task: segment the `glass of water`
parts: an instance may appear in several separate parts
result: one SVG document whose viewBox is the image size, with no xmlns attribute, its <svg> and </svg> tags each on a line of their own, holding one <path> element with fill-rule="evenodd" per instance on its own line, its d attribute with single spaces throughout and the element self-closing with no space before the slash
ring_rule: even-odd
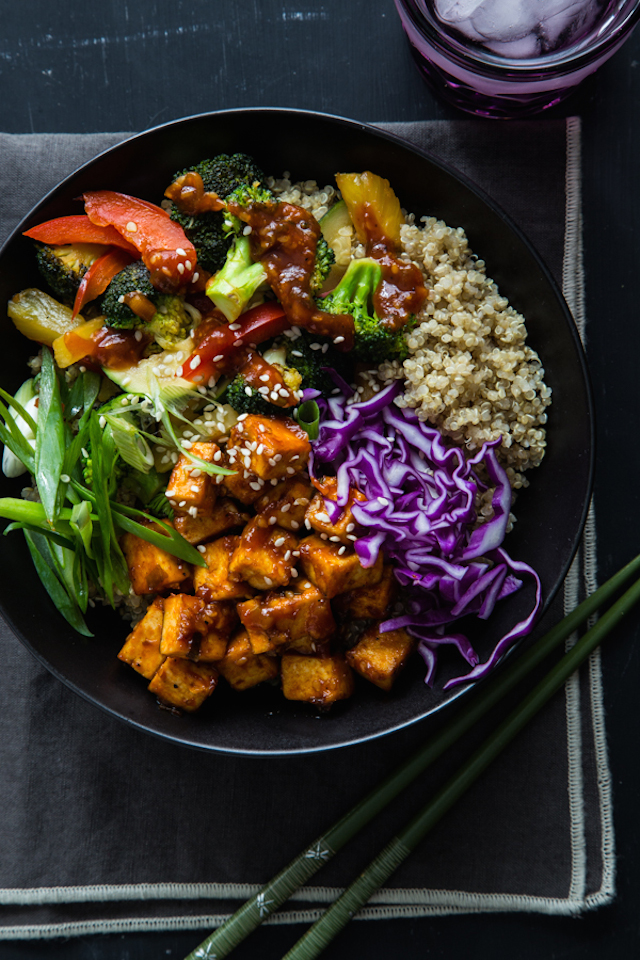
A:
<svg viewBox="0 0 640 960">
<path fill-rule="evenodd" d="M 436 92 L 456 107 L 479 116 L 504 119 L 526 117 L 555 105 L 618 50 L 630 34 L 640 17 L 640 0 L 394 0 L 411 47 L 412 54 L 423 77 Z"/>
</svg>

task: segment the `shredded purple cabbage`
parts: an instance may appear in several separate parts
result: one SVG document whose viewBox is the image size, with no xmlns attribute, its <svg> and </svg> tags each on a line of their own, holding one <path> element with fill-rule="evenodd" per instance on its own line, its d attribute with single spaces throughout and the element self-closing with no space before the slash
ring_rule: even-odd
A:
<svg viewBox="0 0 640 960">
<path fill-rule="evenodd" d="M 363 566 L 373 566 L 381 550 L 394 565 L 399 584 L 411 589 L 406 612 L 381 623 L 382 631 L 404 628 L 419 641 L 418 648 L 427 666 L 426 683 L 432 684 L 437 662 L 437 649 L 444 644 L 454 645 L 473 669 L 447 682 L 445 689 L 486 675 L 515 641 L 531 630 L 542 601 L 539 577 L 528 564 L 512 560 L 501 546 L 505 536 L 511 502 L 511 487 L 494 449 L 500 441 L 486 443 L 473 457 L 466 457 L 461 449 L 446 442 L 437 429 L 421 421 L 413 410 L 397 408 L 394 401 L 402 390 L 402 382 L 395 381 L 366 401 L 351 404 L 341 383 L 339 395 L 329 397 L 310 460 L 311 476 L 316 479 L 335 474 L 337 485 L 336 501 L 324 497 L 329 519 L 335 523 L 348 501 L 351 487 L 357 488 L 367 499 L 352 504 L 353 519 L 366 531 L 353 544 Z M 536 584 L 535 601 L 529 614 L 500 639 L 486 662 L 481 664 L 467 637 L 448 630 L 448 625 L 469 614 L 487 620 L 498 601 L 518 590 L 523 582 L 520 575 L 531 576 Z M 485 488 L 474 471 L 483 463 L 492 488 L 492 518 L 477 526 L 476 493 Z"/>
</svg>

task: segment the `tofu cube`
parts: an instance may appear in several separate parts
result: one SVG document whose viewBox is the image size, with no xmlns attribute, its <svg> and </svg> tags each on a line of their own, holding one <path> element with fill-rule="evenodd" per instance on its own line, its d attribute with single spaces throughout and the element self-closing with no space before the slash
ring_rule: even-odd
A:
<svg viewBox="0 0 640 960">
<path fill-rule="evenodd" d="M 352 590 L 338 596 L 334 601 L 336 611 L 342 617 L 348 617 L 352 619 L 384 619 L 389 612 L 396 598 L 398 591 L 398 584 L 393 572 L 393 565 L 384 565 L 381 581 L 374 586 L 362 587 Z"/>
<path fill-rule="evenodd" d="M 251 586 L 239 579 L 231 579 L 229 573 L 229 563 L 240 541 L 239 536 L 226 536 L 204 545 L 203 557 L 207 565 L 206 567 L 195 567 L 193 577 L 194 589 L 197 596 L 201 597 L 207 602 L 249 598 L 255 594 Z"/>
<path fill-rule="evenodd" d="M 240 630 L 231 640 L 226 655 L 218 665 L 219 672 L 235 690 L 245 690 L 267 680 L 275 679 L 279 672 L 279 663 L 276 657 L 261 655 L 256 655 L 253 651 L 245 630 Z"/>
<path fill-rule="evenodd" d="M 251 466 L 250 452 L 235 448 L 229 443 L 222 461 L 223 467 L 237 472 L 221 477 L 218 489 L 247 506 L 253 504 L 264 492 L 265 482 L 252 471 Z"/>
<path fill-rule="evenodd" d="M 299 547 L 302 567 L 306 576 L 326 597 L 331 598 L 350 590 L 365 586 L 374 586 L 381 581 L 383 570 L 383 559 L 381 553 L 372 567 L 363 567 L 357 555 L 344 547 L 322 539 L 315 534 L 301 541 Z"/>
<path fill-rule="evenodd" d="M 186 456 L 182 453 L 172 471 L 165 495 L 173 505 L 181 509 L 191 507 L 201 507 L 214 490 L 211 481 L 211 477 Z M 189 450 L 192 454 L 209 463 L 213 462 L 215 454 L 219 451 L 219 447 L 213 442 L 194 442 Z"/>
<path fill-rule="evenodd" d="M 306 656 L 295 652 L 287 652 L 281 658 L 282 689 L 284 697 L 289 700 L 303 701 L 322 706 L 328 706 L 336 701 L 350 697 L 354 687 L 353 672 L 341 654 L 325 657 Z"/>
<path fill-rule="evenodd" d="M 300 652 L 317 653 L 323 641 L 327 641 L 336 633 L 336 626 L 329 601 L 308 581 L 296 582 L 294 589 L 269 593 L 266 597 L 246 601 L 236 606 L 242 624 L 246 628 L 253 652 L 257 654 L 275 650 L 284 645 Z"/>
<path fill-rule="evenodd" d="M 265 524 L 276 524 L 281 527 L 293 531 L 299 530 L 303 525 L 306 511 L 313 494 L 313 487 L 310 482 L 298 476 L 292 476 L 271 487 L 255 502 L 255 510 Z"/>
<path fill-rule="evenodd" d="M 188 658 L 194 645 L 194 639 L 205 604 L 202 598 L 195 596 L 183 594 L 173 594 L 164 600 L 164 615 L 160 648 L 160 653 L 167 656 Z"/>
<path fill-rule="evenodd" d="M 298 544 L 296 537 L 288 531 L 275 525 L 261 526 L 257 517 L 245 527 L 229 565 L 229 575 L 232 580 L 243 580 L 258 590 L 269 590 L 275 586 L 282 586 L 288 584 L 292 576 L 297 558 L 292 555 Z"/>
<path fill-rule="evenodd" d="M 238 616 L 235 603 L 231 602 L 213 602 L 206 605 L 202 615 L 200 625 L 201 633 L 198 648 L 191 653 L 191 658 L 197 661 L 212 662 L 219 661 L 225 656 L 230 637 L 238 624 Z"/>
<path fill-rule="evenodd" d="M 160 652 L 163 618 L 163 599 L 157 596 L 148 608 L 144 616 L 132 630 L 118 654 L 118 658 L 129 665 L 147 679 L 151 679 L 165 658 Z"/>
<path fill-rule="evenodd" d="M 177 588 L 192 575 L 191 566 L 156 546 L 131 533 L 125 533 L 120 541 L 127 564 L 133 591 L 138 595 L 157 593 Z M 143 522 L 143 526 L 150 526 L 158 531 L 164 532 L 159 525 Z"/>
<path fill-rule="evenodd" d="M 148 689 L 157 696 L 160 701 L 173 707 L 189 712 L 196 711 L 214 690 L 218 681 L 218 672 L 213 665 L 195 663 L 187 659 L 167 657 L 162 664 L 148 685 Z"/>
<path fill-rule="evenodd" d="M 332 522 L 327 511 L 325 500 L 337 500 L 337 480 L 333 478 L 326 478 L 322 483 L 323 492 L 316 493 L 307 510 L 305 518 L 313 529 L 321 533 L 325 533 L 332 542 L 340 542 L 350 547 L 359 534 L 361 528 L 354 520 L 351 509 L 355 501 L 366 502 L 366 497 L 355 488 L 351 488 L 348 501 L 337 520 Z"/>
<path fill-rule="evenodd" d="M 216 499 L 215 493 L 211 492 L 203 504 L 198 508 L 195 516 L 175 510 L 174 525 L 177 531 L 192 545 L 196 545 L 238 527 L 243 527 L 249 519 L 249 515 L 240 511 L 237 505 L 231 499 L 225 498 Z"/>
<path fill-rule="evenodd" d="M 375 624 L 364 633 L 356 645 L 346 652 L 346 660 L 358 673 L 385 691 L 390 690 L 398 673 L 405 665 L 415 646 L 415 640 L 403 629 L 380 633 L 379 624 Z"/>
<path fill-rule="evenodd" d="M 278 419 L 264 416 L 248 415 L 232 428 L 228 449 L 238 450 L 241 456 L 247 457 L 251 465 L 246 467 L 264 481 L 292 476 L 306 467 L 311 448 L 307 433 L 290 418 Z"/>
</svg>

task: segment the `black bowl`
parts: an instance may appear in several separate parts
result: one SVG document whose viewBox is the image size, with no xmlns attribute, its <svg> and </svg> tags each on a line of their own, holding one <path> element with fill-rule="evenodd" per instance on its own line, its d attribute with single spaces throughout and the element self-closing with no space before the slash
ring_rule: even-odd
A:
<svg viewBox="0 0 640 960">
<path fill-rule="evenodd" d="M 526 316 L 531 346 L 540 353 L 553 394 L 546 457 L 518 501 L 518 522 L 507 543 L 510 554 L 531 564 L 541 576 L 546 606 L 560 585 L 578 546 L 591 489 L 593 457 L 593 426 L 590 394 L 582 348 L 571 316 L 549 272 L 527 240 L 503 212 L 477 188 L 433 158 L 389 134 L 349 120 L 295 110 L 257 109 L 224 111 L 172 122 L 136 136 L 96 157 L 50 192 L 19 226 L 0 253 L 0 298 L 4 303 L 21 288 L 38 283 L 30 243 L 20 233 L 37 222 L 78 211 L 77 197 L 86 189 L 114 189 L 157 202 L 174 172 L 207 156 L 240 150 L 252 154 L 263 168 L 277 176 L 287 169 L 295 180 L 316 179 L 320 185 L 332 182 L 336 171 L 371 169 L 390 180 L 404 207 L 419 216 L 427 213 L 466 230 L 472 248 L 488 263 L 488 271 L 515 308 Z M 0 537 L 0 552 L 3 574 L 0 591 L 3 614 L 25 645 L 53 674 L 86 699 L 136 727 L 175 742 L 202 749 L 252 755 L 294 754 L 334 748 L 374 738 L 409 725 L 437 710 L 470 687 L 444 692 L 445 680 L 464 671 L 460 658 L 443 658 L 433 690 L 424 686 L 420 663 L 408 669 L 390 696 L 362 680 L 351 700 L 336 705 L 329 715 L 319 717 L 310 706 L 285 701 L 278 690 L 268 686 L 238 695 L 222 684 L 197 715 L 178 717 L 158 708 L 141 677 L 115 658 L 128 630 L 118 616 L 108 609 L 93 612 L 88 620 L 96 636 L 88 640 L 76 634 L 56 611 L 37 578 L 21 536 Z M 483 661 L 500 635 L 525 614 L 533 597 L 528 587 L 502 603 L 482 632 L 475 630 L 471 638 Z M 25 377 L 25 360 L 33 350 L 5 319 L 0 384 L 13 392 Z M 1 477 L 0 495 L 18 496 L 22 482 Z"/>
</svg>

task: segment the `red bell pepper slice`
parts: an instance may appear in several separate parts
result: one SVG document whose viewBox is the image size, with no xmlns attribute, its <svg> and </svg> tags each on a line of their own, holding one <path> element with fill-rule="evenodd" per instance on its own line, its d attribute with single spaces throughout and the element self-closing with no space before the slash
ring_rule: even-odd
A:
<svg viewBox="0 0 640 960">
<path fill-rule="evenodd" d="M 72 319 L 82 310 L 85 305 L 95 299 L 106 290 L 112 278 L 134 260 L 126 250 L 113 248 L 106 252 L 95 261 L 83 276 L 78 289 L 73 308 Z"/>
<path fill-rule="evenodd" d="M 232 351 L 245 345 L 261 343 L 276 336 L 291 326 L 282 306 L 276 302 L 269 302 L 257 306 L 247 311 L 234 323 L 213 328 L 183 365 L 181 374 L 184 379 L 199 383 L 207 383 L 212 376 L 217 378 L 233 360 Z"/>
<path fill-rule="evenodd" d="M 24 232 L 25 236 L 40 242 L 53 245 L 61 245 L 73 243 L 92 243 L 115 246 L 128 251 L 134 258 L 138 256 L 136 248 L 130 243 L 113 226 L 99 226 L 93 223 L 85 214 L 56 218 L 42 223 Z"/>
<path fill-rule="evenodd" d="M 172 221 L 165 210 L 146 201 L 110 190 L 103 190 L 84 193 L 85 209 L 90 220 L 99 227 L 111 226 L 138 250 L 151 275 L 151 283 L 164 293 L 184 293 L 192 282 L 198 280 L 197 258 L 194 246 L 187 238 L 183 228 L 176 222 Z"/>
</svg>

